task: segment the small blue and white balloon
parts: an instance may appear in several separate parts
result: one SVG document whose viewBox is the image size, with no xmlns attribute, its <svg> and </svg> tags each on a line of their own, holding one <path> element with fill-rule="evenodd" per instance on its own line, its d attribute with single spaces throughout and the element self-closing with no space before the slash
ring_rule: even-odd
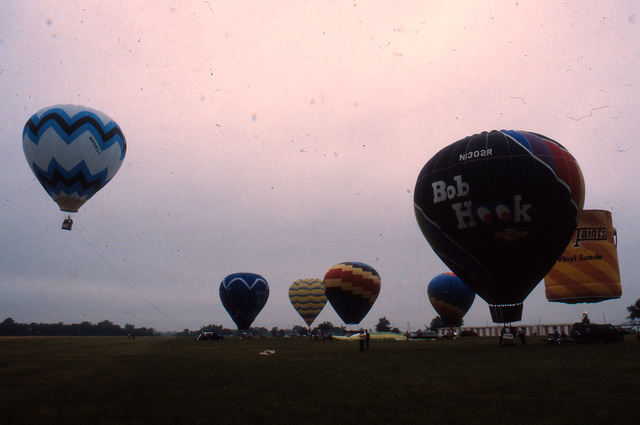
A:
<svg viewBox="0 0 640 425">
<path fill-rule="evenodd" d="M 77 105 L 57 105 L 42 109 L 33 115 L 27 122 L 23 131 L 23 150 L 28 163 L 36 177 L 47 193 L 59 206 L 63 212 L 77 212 L 80 207 L 111 180 L 120 168 L 126 153 L 126 142 L 122 131 L 115 121 L 100 111 Z"/>
</svg>

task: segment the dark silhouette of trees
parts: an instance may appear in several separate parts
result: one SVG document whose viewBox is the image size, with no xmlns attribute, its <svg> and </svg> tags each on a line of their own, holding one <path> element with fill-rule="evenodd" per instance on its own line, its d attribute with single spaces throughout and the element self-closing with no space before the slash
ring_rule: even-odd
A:
<svg viewBox="0 0 640 425">
<path fill-rule="evenodd" d="M 635 320 L 640 318 L 640 299 L 639 299 L 632 305 L 627 307 L 627 310 L 630 314 L 627 318 Z"/>
<path fill-rule="evenodd" d="M 129 335 L 142 336 L 152 336 L 156 334 L 155 328 L 137 328 L 131 324 L 126 324 L 124 328 L 108 320 L 105 320 L 96 324 L 85 321 L 78 324 L 65 324 L 61 322 L 53 324 L 45 323 L 37 323 L 33 322 L 28 324 L 15 322 L 10 316 L 0 324 L 0 336 L 125 336 Z"/>
<path fill-rule="evenodd" d="M 294 326 L 292 330 L 294 335 L 296 335 L 305 336 L 309 334 L 309 332 L 308 328 L 301 326 L 298 325 Z"/>
<path fill-rule="evenodd" d="M 334 326 L 331 322 L 327 321 L 324 321 L 326 322 L 321 323 L 317 326 L 318 330 L 325 334 L 331 334 L 332 329 L 333 331 Z"/>
<path fill-rule="evenodd" d="M 279 329 L 279 328 L 274 326 L 271 330 L 270 333 L 271 336 L 276 337 L 284 337 L 286 334 L 286 330 L 284 329 Z"/>
<path fill-rule="evenodd" d="M 331 322 L 327 321 L 324 322 L 319 324 L 317 327 L 318 330 L 325 335 L 345 335 L 347 331 L 345 326 L 339 326 L 341 327 L 334 326 Z"/>
<path fill-rule="evenodd" d="M 428 329 L 432 331 L 436 331 L 440 328 L 448 327 L 448 326 L 444 320 L 438 315 L 431 322 Z"/>
<path fill-rule="evenodd" d="M 0 335 L 7 336 L 11 336 L 16 335 L 17 329 L 15 322 L 12 318 L 8 317 L 10 318 L 5 319 L 0 325 Z"/>
<path fill-rule="evenodd" d="M 386 317 L 379 318 L 379 320 L 378 324 L 376 324 L 375 328 L 377 332 L 389 332 L 392 330 L 390 321 Z"/>
</svg>

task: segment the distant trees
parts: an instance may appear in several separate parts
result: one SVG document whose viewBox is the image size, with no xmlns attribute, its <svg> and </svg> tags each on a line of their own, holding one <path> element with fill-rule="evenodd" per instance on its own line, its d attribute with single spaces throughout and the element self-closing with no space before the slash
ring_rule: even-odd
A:
<svg viewBox="0 0 640 425">
<path fill-rule="evenodd" d="M 15 335 L 16 330 L 15 321 L 10 317 L 6 319 L 0 324 L 0 335 L 5 336 L 10 336 Z"/>
<path fill-rule="evenodd" d="M 125 324 L 124 330 L 127 335 L 135 335 L 135 325 L 129 324 Z"/>
<path fill-rule="evenodd" d="M 317 326 L 318 330 L 326 335 L 345 335 L 347 329 L 343 326 L 339 327 L 334 326 L 331 322 L 327 321 L 325 321 Z"/>
<path fill-rule="evenodd" d="M 105 320 L 96 324 L 85 321 L 78 324 L 65 324 L 61 322 L 53 324 L 41 323 L 37 323 L 33 322 L 28 324 L 18 323 L 9 317 L 0 324 L 0 336 L 102 336 L 126 336 L 130 334 L 137 336 L 153 336 L 157 332 L 152 328 L 137 328 L 133 325 L 127 323 L 124 328 L 108 320 Z"/>
<path fill-rule="evenodd" d="M 271 331 L 271 336 L 276 337 L 284 337 L 286 333 L 286 330 L 284 329 L 280 329 L 277 327 L 273 327 Z"/>
<path fill-rule="evenodd" d="M 327 321 L 326 321 L 322 323 L 321 323 L 317 326 L 318 330 L 325 334 L 330 334 L 334 326 L 331 322 Z"/>
<path fill-rule="evenodd" d="M 433 331 L 437 331 L 440 328 L 446 327 L 448 326 L 440 316 L 436 316 L 431 322 L 429 326 L 429 330 Z"/>
<path fill-rule="evenodd" d="M 377 332 L 389 332 L 392 330 L 391 327 L 391 323 L 386 317 L 379 318 L 379 320 L 378 324 L 376 324 L 375 328 Z"/>
<path fill-rule="evenodd" d="M 249 331 L 257 335 L 258 336 L 265 336 L 269 335 L 269 332 L 267 328 L 263 327 L 259 327 L 255 328 L 250 328 Z"/>
<path fill-rule="evenodd" d="M 294 326 L 292 330 L 294 335 L 306 336 L 309 332 L 308 328 L 301 326 L 298 325 Z"/>
<path fill-rule="evenodd" d="M 225 334 L 224 333 L 224 329 L 222 325 L 218 325 L 210 324 L 200 328 L 198 332 L 198 334 L 202 332 L 212 332 L 221 335 Z"/>
<path fill-rule="evenodd" d="M 631 314 L 630 315 L 626 317 L 633 320 L 640 319 L 640 299 L 639 299 L 632 305 L 627 307 L 627 311 Z"/>
<path fill-rule="evenodd" d="M 124 334 L 124 330 L 121 329 L 119 325 L 116 325 L 112 322 L 108 320 L 104 320 L 97 324 L 97 329 L 98 335 L 117 335 Z"/>
<path fill-rule="evenodd" d="M 241 333 L 246 332 L 256 337 L 268 336 L 281 337 L 288 335 L 296 335 L 305 336 L 310 334 L 307 327 L 297 325 L 290 329 L 281 329 L 273 326 L 270 330 L 264 327 L 252 327 L 243 331 L 225 328 L 221 325 L 210 324 L 203 326 L 198 330 L 185 329 L 177 332 L 159 332 L 152 328 L 140 327 L 127 323 L 122 327 L 107 319 L 94 324 L 87 321 L 71 324 L 65 324 L 61 322 L 52 324 L 42 323 L 18 323 L 9 317 L 0 323 L 0 336 L 126 336 L 130 335 L 139 336 L 170 335 L 181 337 L 196 338 L 201 332 L 211 332 L 224 336 L 240 336 Z M 313 329 L 319 331 L 318 335 L 344 335 L 348 333 L 345 326 L 337 326 L 326 320 Z M 391 332 L 402 333 L 397 327 L 392 327 L 391 322 L 385 317 L 381 317 L 374 329 L 379 332 Z M 444 324 L 439 324 L 438 327 L 447 326 Z"/>
</svg>

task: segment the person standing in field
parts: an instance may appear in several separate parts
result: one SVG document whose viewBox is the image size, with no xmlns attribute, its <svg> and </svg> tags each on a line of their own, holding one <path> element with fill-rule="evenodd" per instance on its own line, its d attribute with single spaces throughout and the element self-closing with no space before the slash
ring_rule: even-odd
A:
<svg viewBox="0 0 640 425">
<path fill-rule="evenodd" d="M 518 332 L 521 342 L 522 345 L 526 345 L 526 331 L 525 329 L 521 327 Z"/>
<path fill-rule="evenodd" d="M 366 349 L 369 350 L 370 340 L 370 334 L 368 330 L 365 330 L 365 337 Z"/>
<path fill-rule="evenodd" d="M 359 335 L 359 349 L 360 351 L 364 351 L 365 341 L 366 337 L 364 332 L 361 328 Z"/>
</svg>

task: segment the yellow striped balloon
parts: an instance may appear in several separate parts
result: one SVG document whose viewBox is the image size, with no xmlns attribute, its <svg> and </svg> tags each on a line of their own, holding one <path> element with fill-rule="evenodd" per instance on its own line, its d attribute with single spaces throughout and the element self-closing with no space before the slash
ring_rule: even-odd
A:
<svg viewBox="0 0 640 425">
<path fill-rule="evenodd" d="M 327 298 L 325 294 L 324 285 L 323 281 L 319 279 L 298 279 L 290 285 L 289 293 L 289 297 L 292 304 L 295 309 L 309 326 L 310 326 L 323 309 L 327 302 Z"/>
<path fill-rule="evenodd" d="M 583 210 L 578 226 L 570 243 L 545 278 L 545 291 L 548 301 L 567 303 L 590 303 L 619 298 L 622 292 L 616 245 L 615 230 L 612 223 L 611 212 L 603 210 Z"/>
</svg>

